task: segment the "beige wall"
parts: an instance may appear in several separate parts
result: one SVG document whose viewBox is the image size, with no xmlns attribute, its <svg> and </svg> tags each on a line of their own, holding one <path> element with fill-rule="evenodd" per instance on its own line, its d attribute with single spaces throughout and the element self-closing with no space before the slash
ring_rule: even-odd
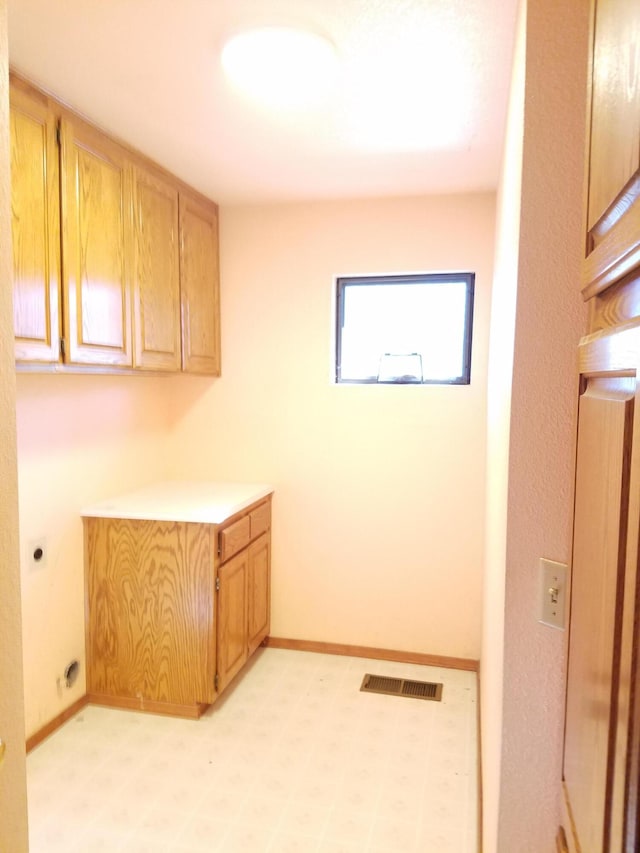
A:
<svg viewBox="0 0 640 853">
<path fill-rule="evenodd" d="M 552 853 L 559 823 L 566 646 L 566 634 L 537 623 L 538 561 L 541 555 L 568 563 L 570 557 L 577 384 L 576 346 L 585 325 L 585 312 L 579 292 L 588 20 L 588 4 L 577 0 L 562 4 L 554 0 L 528 0 L 525 111 L 517 306 L 510 432 L 506 562 L 503 730 L 498 853 Z"/>
<path fill-rule="evenodd" d="M 27 824 L 21 636 L 16 434 L 15 413 L 15 388 L 13 358 L 13 316 L 11 300 L 11 250 L 8 94 L 8 61 L 5 0 L 0 0 L 0 737 L 6 744 L 6 758 L 0 769 L 0 851 L 27 853 Z"/>
<path fill-rule="evenodd" d="M 170 381 L 165 378 L 17 374 L 18 446 L 26 723 L 27 735 L 36 731 L 85 693 L 84 659 L 83 539 L 80 512 L 83 505 L 164 477 L 167 465 L 166 446 L 169 419 Z M 81 677 L 72 689 L 60 688 L 58 684 L 66 665 L 75 658 L 81 661 Z M 45 567 L 34 569 L 28 557 L 30 543 L 44 535 L 47 543 Z"/>
<path fill-rule="evenodd" d="M 226 208 L 221 211 L 223 378 L 213 384 L 195 379 L 174 381 L 176 422 L 171 455 L 175 475 L 265 481 L 275 485 L 273 572 L 272 635 L 367 645 L 473 658 L 479 658 L 485 481 L 485 407 L 487 346 L 494 232 L 494 195 L 480 195 Z M 473 270 L 477 273 L 472 383 L 469 387 L 339 386 L 331 384 L 333 279 L 334 275 L 428 270 Z"/>
<path fill-rule="evenodd" d="M 510 414 L 520 227 L 520 193 L 521 189 L 525 63 L 525 5 L 521 2 L 514 56 L 507 128 L 497 210 L 495 271 L 492 294 L 487 403 L 487 476 L 485 556 L 481 666 L 481 738 L 483 753 L 483 850 L 496 852 L 499 807 L 502 728 L 506 531 L 508 495 Z"/>
</svg>

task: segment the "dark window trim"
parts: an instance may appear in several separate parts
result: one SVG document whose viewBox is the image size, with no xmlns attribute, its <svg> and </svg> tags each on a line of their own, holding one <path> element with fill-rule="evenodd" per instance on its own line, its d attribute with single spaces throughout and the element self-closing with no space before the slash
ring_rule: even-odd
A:
<svg viewBox="0 0 640 853">
<path fill-rule="evenodd" d="M 444 385 L 470 385 L 472 345 L 475 273 L 469 272 L 458 272 L 456 273 L 432 273 L 360 276 L 341 276 L 336 279 L 335 383 L 344 385 L 381 384 Z M 364 379 L 344 379 L 340 377 L 341 361 L 342 328 L 344 324 L 344 292 L 346 287 L 362 285 L 417 284 L 436 284 L 465 281 L 467 290 L 466 308 L 464 322 L 463 372 L 460 376 L 447 380 L 425 379 L 421 381 L 379 380 L 375 377 Z"/>
</svg>

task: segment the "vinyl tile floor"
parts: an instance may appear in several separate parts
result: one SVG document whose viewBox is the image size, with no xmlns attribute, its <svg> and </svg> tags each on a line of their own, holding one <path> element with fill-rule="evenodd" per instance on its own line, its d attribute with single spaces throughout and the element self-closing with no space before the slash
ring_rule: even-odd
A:
<svg viewBox="0 0 640 853">
<path fill-rule="evenodd" d="M 30 753 L 27 762 L 31 853 L 215 853 L 478 853 L 476 675 L 468 672 L 348 657 L 262 648 L 224 696 L 196 722 L 89 705 Z M 403 678 L 444 682 L 442 702 L 359 692 L 366 672 Z"/>
</svg>

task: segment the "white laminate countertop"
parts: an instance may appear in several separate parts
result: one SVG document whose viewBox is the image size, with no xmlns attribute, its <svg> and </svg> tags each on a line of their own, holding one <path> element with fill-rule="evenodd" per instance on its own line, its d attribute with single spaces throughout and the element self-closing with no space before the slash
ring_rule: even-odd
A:
<svg viewBox="0 0 640 853">
<path fill-rule="evenodd" d="M 82 517 L 94 517 L 220 524 L 241 510 L 272 493 L 274 488 L 270 485 L 238 483 L 168 481 L 156 484 L 85 507 L 80 511 Z"/>
</svg>

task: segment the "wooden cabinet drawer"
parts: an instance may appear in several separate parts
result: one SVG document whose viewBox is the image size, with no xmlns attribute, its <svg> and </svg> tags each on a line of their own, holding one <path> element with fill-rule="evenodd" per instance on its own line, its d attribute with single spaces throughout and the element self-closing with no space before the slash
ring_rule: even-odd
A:
<svg viewBox="0 0 640 853">
<path fill-rule="evenodd" d="M 262 533 L 269 529 L 270 525 L 270 504 L 267 502 L 254 509 L 250 514 L 250 536 L 252 540 Z"/>
<path fill-rule="evenodd" d="M 251 527 L 250 518 L 248 515 L 220 531 L 219 539 L 220 561 L 224 562 L 249 544 L 251 537 Z"/>
</svg>

